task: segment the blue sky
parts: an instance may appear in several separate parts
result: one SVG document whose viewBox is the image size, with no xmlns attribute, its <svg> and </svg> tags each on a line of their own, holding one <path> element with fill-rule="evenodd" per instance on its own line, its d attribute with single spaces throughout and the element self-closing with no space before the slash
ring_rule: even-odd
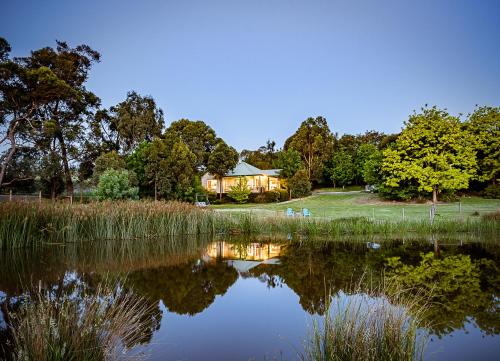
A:
<svg viewBox="0 0 500 361">
<path fill-rule="evenodd" d="M 124 0 L 50 1 L 1 0 L 0 34 L 10 42 L 15 56 L 27 55 L 30 50 L 55 45 L 55 39 L 67 41 L 71 45 L 86 43 L 102 54 L 102 61 L 93 68 L 88 85 L 102 100 L 102 104 L 107 107 L 123 100 L 130 89 L 153 96 L 166 115 L 167 124 L 180 118 L 205 121 L 229 143 L 238 149 L 259 147 L 268 139 L 275 139 L 280 147 L 307 116 L 325 115 L 333 132 L 344 133 L 360 133 L 372 129 L 396 133 L 412 111 L 426 104 L 447 108 L 452 113 L 469 113 L 476 104 L 500 106 L 500 1 L 422 0 L 418 1 L 294 0 L 236 0 L 128 1 Z"/>
</svg>

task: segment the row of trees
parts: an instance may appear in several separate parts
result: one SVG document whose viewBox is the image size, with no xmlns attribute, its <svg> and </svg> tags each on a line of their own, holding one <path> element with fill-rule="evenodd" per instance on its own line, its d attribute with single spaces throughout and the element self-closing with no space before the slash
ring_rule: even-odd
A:
<svg viewBox="0 0 500 361">
<path fill-rule="evenodd" d="M 54 197 L 64 191 L 69 195 L 73 195 L 75 183 L 79 183 L 80 189 L 88 188 L 107 172 L 106 179 L 100 190 L 103 197 L 111 191 L 111 198 L 134 194 L 150 194 L 159 197 L 178 199 L 190 199 L 201 186 L 199 178 L 203 172 L 209 171 L 219 177 L 235 166 L 238 160 L 238 153 L 217 136 L 214 130 L 201 121 L 180 120 L 173 123 L 165 130 L 164 113 L 150 96 L 143 96 L 133 91 L 129 92 L 125 100 L 105 110 L 101 107 L 99 98 L 85 87 L 92 65 L 100 60 L 100 54 L 86 45 L 80 45 L 74 48 L 59 40 L 55 48 L 48 47 L 33 51 L 29 56 L 14 58 L 10 56 L 10 46 L 5 39 L 0 38 L 0 147 L 1 153 L 0 188 L 10 187 L 26 190 L 40 189 Z"/>
<path fill-rule="evenodd" d="M 256 150 L 244 150 L 239 154 L 202 121 L 178 120 L 165 129 L 164 115 L 151 96 L 143 96 L 133 91 L 129 92 L 125 100 L 107 109 L 102 108 L 98 97 L 85 87 L 92 65 L 100 61 L 100 54 L 86 45 L 72 46 L 58 41 L 55 48 L 48 47 L 33 51 L 28 57 L 10 57 L 10 44 L 0 37 L 0 188 L 10 187 L 26 190 L 39 189 L 54 196 L 64 191 L 72 196 L 76 182 L 81 190 L 95 185 L 106 171 L 116 171 L 106 175 L 108 180 L 102 189 L 102 197 L 113 191 L 113 181 L 133 189 L 122 189 L 118 194 L 146 195 L 165 198 L 191 200 L 196 193 L 202 192 L 200 178 L 206 170 L 220 178 L 235 166 L 239 158 L 261 169 L 280 168 L 284 184 L 293 196 L 299 197 L 308 194 L 312 187 L 329 185 L 340 186 L 369 184 L 375 186 L 383 196 L 396 199 L 433 196 L 435 201 L 439 193 L 446 194 L 460 189 L 489 190 L 491 194 L 498 193 L 500 146 L 500 108 L 479 107 L 463 121 L 441 109 L 426 107 L 410 116 L 401 133 L 388 135 L 374 131 L 359 135 L 339 135 L 332 133 L 324 117 L 309 118 L 302 122 L 297 131 L 286 140 L 282 149 L 277 149 L 274 140 Z"/>
<path fill-rule="evenodd" d="M 327 121 L 323 117 L 309 118 L 303 122 L 295 133 L 285 141 L 283 150 L 274 151 L 275 143 L 269 140 L 265 146 L 255 151 L 242 151 L 242 158 L 255 166 L 283 168 L 282 175 L 292 190 L 298 180 L 306 178 L 315 186 L 328 185 L 341 186 L 370 184 L 385 198 L 406 200 L 419 197 L 424 198 L 432 195 L 433 202 L 437 201 L 438 194 L 452 194 L 458 190 L 485 190 L 488 196 L 499 197 L 497 181 L 500 175 L 500 107 L 479 107 L 462 122 L 459 117 L 451 115 L 445 110 L 427 106 L 418 113 L 414 112 L 405 123 L 401 133 L 387 135 L 372 130 L 360 135 L 344 135 L 340 137 L 330 131 Z"/>
</svg>

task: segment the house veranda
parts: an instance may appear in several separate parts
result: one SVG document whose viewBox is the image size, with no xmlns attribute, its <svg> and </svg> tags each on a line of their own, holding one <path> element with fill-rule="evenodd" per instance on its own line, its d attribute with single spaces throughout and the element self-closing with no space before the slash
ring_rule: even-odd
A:
<svg viewBox="0 0 500 361">
<path fill-rule="evenodd" d="M 219 193 L 228 193 L 233 186 L 237 185 L 240 178 L 245 178 L 252 193 L 259 193 L 271 190 L 277 190 L 281 188 L 279 176 L 280 169 L 273 169 L 261 170 L 245 162 L 239 162 L 236 167 L 222 178 L 221 182 L 214 176 L 207 172 L 202 178 L 202 184 L 204 188 L 211 192 Z"/>
</svg>

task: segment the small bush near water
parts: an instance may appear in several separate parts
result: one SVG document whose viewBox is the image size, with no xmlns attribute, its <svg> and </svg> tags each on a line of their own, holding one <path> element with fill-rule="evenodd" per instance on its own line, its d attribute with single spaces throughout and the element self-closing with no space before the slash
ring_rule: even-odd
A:
<svg viewBox="0 0 500 361">
<path fill-rule="evenodd" d="M 364 292 L 359 289 L 350 295 L 342 294 L 337 295 L 333 301 L 327 305 L 327 311 L 322 321 L 322 326 L 315 322 L 305 346 L 305 354 L 301 355 L 303 361 L 408 361 L 423 360 L 423 353 L 427 338 L 425 332 L 418 329 L 425 326 L 421 315 L 424 308 L 423 297 L 411 297 L 408 291 L 401 291 L 397 292 L 381 290 Z"/>
<path fill-rule="evenodd" d="M 11 360 L 31 360 L 35 361 L 58 360 L 90 361 L 114 359 L 127 353 L 127 347 L 140 343 L 144 336 L 149 331 L 150 322 L 148 318 L 154 312 L 151 304 L 144 299 L 122 289 L 117 283 L 114 287 L 105 283 L 98 285 L 91 294 L 84 291 L 83 295 L 76 295 L 72 293 L 58 295 L 39 289 L 25 296 L 19 309 L 11 315 L 10 326 L 12 342 L 10 356 Z"/>
</svg>

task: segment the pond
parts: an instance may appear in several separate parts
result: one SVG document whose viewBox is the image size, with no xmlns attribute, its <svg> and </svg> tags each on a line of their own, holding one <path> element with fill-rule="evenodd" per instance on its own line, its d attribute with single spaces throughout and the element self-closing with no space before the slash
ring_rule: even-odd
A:
<svg viewBox="0 0 500 361">
<path fill-rule="evenodd" d="M 28 284 L 39 284 L 48 289 L 72 288 L 76 284 L 92 285 L 107 278 L 121 278 L 136 292 L 156 304 L 155 316 L 151 318 L 150 330 L 133 349 L 133 353 L 145 354 L 150 360 L 298 360 L 314 319 L 324 314 L 328 295 L 348 294 L 352 285 L 368 279 L 376 283 L 383 273 L 406 266 L 406 280 L 412 280 L 412 274 L 440 275 L 440 281 L 432 285 L 439 302 L 428 306 L 427 315 L 431 321 L 430 338 L 425 353 L 425 360 L 497 360 L 500 353 L 500 284 L 499 275 L 500 247 L 492 243 L 452 240 L 430 240 L 312 241 L 296 241 L 271 237 L 255 239 L 237 240 L 226 239 L 206 240 L 188 238 L 153 242 L 106 242 L 63 245 L 51 244 L 36 250 L 16 250 L 0 254 L 0 302 L 14 302 Z M 6 326 L 0 311 L 0 330 Z"/>
</svg>

